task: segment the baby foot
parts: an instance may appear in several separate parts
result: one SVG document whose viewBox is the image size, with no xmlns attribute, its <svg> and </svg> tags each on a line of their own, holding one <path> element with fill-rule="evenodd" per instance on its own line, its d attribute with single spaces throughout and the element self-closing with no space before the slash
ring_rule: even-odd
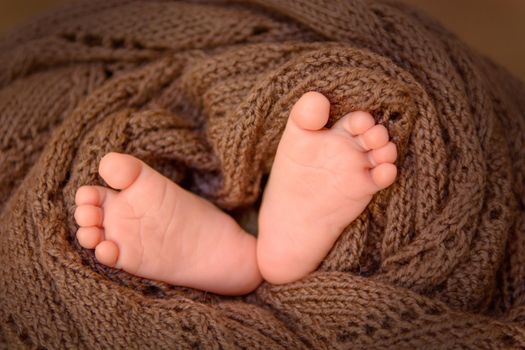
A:
<svg viewBox="0 0 525 350">
<path fill-rule="evenodd" d="M 222 294 L 245 294 L 256 288 L 262 280 L 257 266 L 256 255 L 256 239 L 242 230 L 232 218 L 207 201 L 183 189 L 136 158 L 126 154 L 110 153 L 103 157 L 99 165 L 99 173 L 108 185 L 119 191 L 99 186 L 83 186 L 77 189 L 75 219 L 80 227 L 77 232 L 77 239 L 84 248 L 95 249 L 95 256 L 100 263 L 117 268 L 141 277 L 158 280 L 173 284 L 196 288 Z"/>
<path fill-rule="evenodd" d="M 389 139 L 388 131 L 384 126 L 375 124 L 374 118 L 368 112 L 358 111 L 350 113 L 342 118 L 330 129 L 324 128 L 329 116 L 330 103 L 321 93 L 309 92 L 301 97 L 293 107 L 278 147 L 267 186 L 265 190 L 259 216 L 259 232 L 257 249 L 259 268 L 265 280 L 276 284 L 294 281 L 314 271 L 329 251 L 345 227 L 363 212 L 374 193 L 391 185 L 395 179 L 398 170 L 393 163 L 397 156 L 396 146 Z"/>
</svg>

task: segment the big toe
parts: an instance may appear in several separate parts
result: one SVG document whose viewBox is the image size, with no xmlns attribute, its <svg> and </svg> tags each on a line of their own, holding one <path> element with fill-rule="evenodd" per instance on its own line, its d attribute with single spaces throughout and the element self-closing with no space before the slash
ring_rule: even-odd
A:
<svg viewBox="0 0 525 350">
<path fill-rule="evenodd" d="M 302 95 L 298 101 L 294 105 L 290 113 L 289 122 L 294 124 L 301 129 L 312 130 L 318 130 L 324 127 L 328 121 L 330 108 L 330 102 L 322 93 L 311 91 Z"/>
<path fill-rule="evenodd" d="M 116 266 L 119 254 L 119 249 L 117 245 L 113 241 L 105 240 L 97 245 L 95 249 L 95 255 L 97 260 L 101 263 L 110 267 L 114 267 Z"/>
<path fill-rule="evenodd" d="M 141 172 L 142 164 L 140 160 L 130 155 L 113 152 L 110 152 L 101 159 L 99 166 L 99 174 L 109 186 L 120 190 L 128 188 L 137 178 Z"/>
</svg>

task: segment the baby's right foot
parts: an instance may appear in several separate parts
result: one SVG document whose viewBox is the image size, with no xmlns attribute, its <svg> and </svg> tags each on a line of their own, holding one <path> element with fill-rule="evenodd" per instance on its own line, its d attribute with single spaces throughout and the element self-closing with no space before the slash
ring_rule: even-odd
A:
<svg viewBox="0 0 525 350">
<path fill-rule="evenodd" d="M 397 158 L 396 147 L 389 139 L 387 129 L 381 125 L 376 125 L 373 117 L 368 113 L 360 111 L 350 113 L 342 118 L 330 129 L 324 128 L 329 116 L 330 103 L 321 93 L 310 92 L 303 95 L 293 107 L 278 147 L 267 186 L 265 190 L 259 216 L 259 233 L 257 251 L 260 270 L 265 280 L 276 284 L 294 281 L 315 270 L 346 226 L 361 214 L 370 201 L 374 193 L 391 185 L 396 177 L 396 167 L 393 163 Z"/>
<path fill-rule="evenodd" d="M 196 288 L 217 293 L 238 295 L 248 293 L 257 287 L 262 281 L 256 262 L 256 239 L 242 230 L 233 219 L 209 202 L 185 190 L 160 174 L 138 159 L 127 154 L 109 153 L 102 158 L 98 171 L 108 185 L 119 191 L 99 186 L 83 186 L 77 189 L 75 218 L 78 225 L 77 238 L 83 248 L 94 249 L 97 261 L 108 266 L 119 268 L 138 276 L 183 286 Z"/>
</svg>

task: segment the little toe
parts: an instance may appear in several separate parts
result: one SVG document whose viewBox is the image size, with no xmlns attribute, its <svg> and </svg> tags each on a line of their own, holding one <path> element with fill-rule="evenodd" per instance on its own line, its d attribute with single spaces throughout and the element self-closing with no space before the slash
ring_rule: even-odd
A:
<svg viewBox="0 0 525 350">
<path fill-rule="evenodd" d="M 75 210 L 74 217 L 76 221 L 79 226 L 88 226 L 86 227 L 95 226 L 102 226 L 103 220 L 103 213 L 102 208 L 92 205 L 78 205 Z"/>
<path fill-rule="evenodd" d="M 371 176 L 374 182 L 377 186 L 379 190 L 383 189 L 389 186 L 394 182 L 397 175 L 397 168 L 394 164 L 390 163 L 383 163 L 370 170 Z"/>
<path fill-rule="evenodd" d="M 329 100 L 322 94 L 313 90 L 302 95 L 292 108 L 288 121 L 289 123 L 294 124 L 301 129 L 312 130 L 319 130 L 325 126 L 329 118 L 330 104 Z"/>
<path fill-rule="evenodd" d="M 110 267 L 114 267 L 116 266 L 119 254 L 119 249 L 117 245 L 112 241 L 104 240 L 97 245 L 95 249 L 95 256 L 97 260 L 101 263 Z"/>
<path fill-rule="evenodd" d="M 389 136 L 388 131 L 385 126 L 381 125 L 382 124 L 377 124 L 368 130 L 363 134 L 357 136 L 356 138 L 359 144 L 366 150 L 376 149 L 381 147 L 387 144 L 389 140 Z"/>
<path fill-rule="evenodd" d="M 101 159 L 99 166 L 99 173 L 109 186 L 120 190 L 128 188 L 137 178 L 140 175 L 142 164 L 140 160 L 130 155 L 114 152 L 110 152 Z"/>
<path fill-rule="evenodd" d="M 78 188 L 75 197 L 75 201 L 76 205 L 84 205 L 86 204 L 98 206 L 102 206 L 106 196 L 108 189 L 100 186 L 89 186 L 85 185 Z"/>
<path fill-rule="evenodd" d="M 76 236 L 78 241 L 81 246 L 87 249 L 94 249 L 103 239 L 103 229 L 96 227 L 80 227 L 77 231 Z"/>
<path fill-rule="evenodd" d="M 368 151 L 368 156 L 371 164 L 375 167 L 379 164 L 386 163 L 394 163 L 397 157 L 397 149 L 395 144 L 389 141 L 387 144 L 379 148 Z"/>
<path fill-rule="evenodd" d="M 373 117 L 370 113 L 363 111 L 355 111 L 349 113 L 336 122 L 332 128 L 339 128 L 349 132 L 352 136 L 356 136 L 364 133 L 375 125 L 375 121 Z"/>
</svg>

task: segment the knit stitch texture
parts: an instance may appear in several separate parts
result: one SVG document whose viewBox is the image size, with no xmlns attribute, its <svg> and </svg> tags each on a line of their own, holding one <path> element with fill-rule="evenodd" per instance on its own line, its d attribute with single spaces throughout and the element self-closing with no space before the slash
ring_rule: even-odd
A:
<svg viewBox="0 0 525 350">
<path fill-rule="evenodd" d="M 525 86 L 502 68 L 479 55 L 431 19 L 405 4 L 386 0 L 313 0 L 165 1 L 91 0 L 69 5 L 29 23 L 0 40 L 0 347 L 42 349 L 155 349 L 194 348 L 331 349 L 336 348 L 401 349 L 425 347 L 486 349 L 525 347 Z M 378 122 L 385 125 L 398 148 L 398 177 L 394 185 L 378 193 L 363 214 L 347 227 L 316 272 L 297 282 L 279 286 L 264 284 L 247 297 L 226 297 L 143 279 L 97 264 L 92 251 L 81 248 L 75 239 L 74 194 L 79 185 L 103 183 L 96 173 L 100 158 L 109 151 L 127 152 L 144 160 L 169 178 L 231 213 L 247 227 L 253 227 L 265 180 L 292 105 L 306 90 L 321 91 L 332 103 L 329 125 L 351 110 L 369 110 Z"/>
</svg>

